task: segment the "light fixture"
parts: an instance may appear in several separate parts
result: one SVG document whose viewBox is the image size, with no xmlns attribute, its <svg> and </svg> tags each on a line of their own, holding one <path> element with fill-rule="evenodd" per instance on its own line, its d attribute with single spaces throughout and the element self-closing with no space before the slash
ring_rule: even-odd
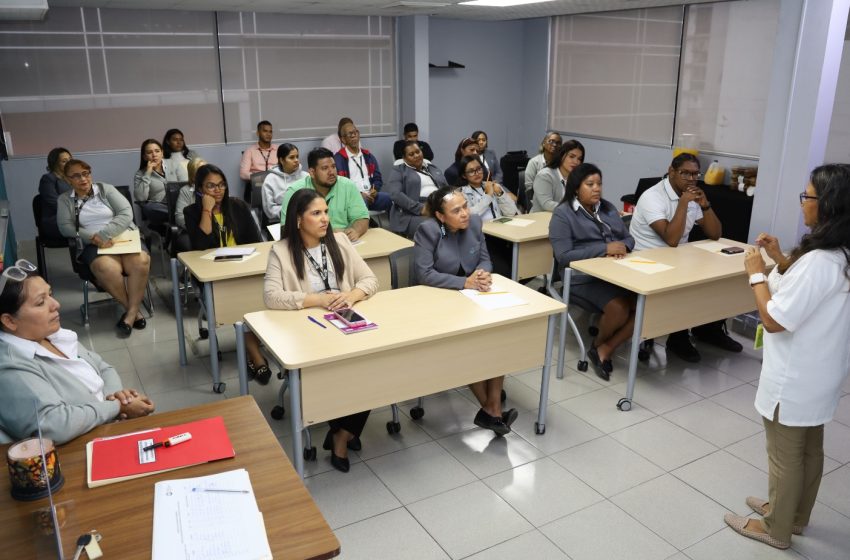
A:
<svg viewBox="0 0 850 560">
<path fill-rule="evenodd" d="M 459 5 L 493 7 L 509 7 L 537 3 L 542 3 L 554 1 L 555 0 L 466 0 L 468 1 L 459 2 Z"/>
</svg>

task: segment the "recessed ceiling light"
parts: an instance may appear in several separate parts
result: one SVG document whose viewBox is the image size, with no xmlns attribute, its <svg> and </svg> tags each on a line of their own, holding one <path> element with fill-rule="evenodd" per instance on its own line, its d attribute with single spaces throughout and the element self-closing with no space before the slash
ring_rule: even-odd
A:
<svg viewBox="0 0 850 560">
<path fill-rule="evenodd" d="M 469 0 L 458 3 L 461 5 L 495 7 L 507 7 L 537 3 L 550 2 L 554 0 Z"/>
</svg>

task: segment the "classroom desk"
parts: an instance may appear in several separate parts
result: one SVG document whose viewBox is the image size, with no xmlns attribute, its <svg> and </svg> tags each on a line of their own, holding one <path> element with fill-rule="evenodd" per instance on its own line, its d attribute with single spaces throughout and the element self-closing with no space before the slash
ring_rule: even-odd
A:
<svg viewBox="0 0 850 560">
<path fill-rule="evenodd" d="M 205 250 L 180 253 L 177 258 L 199 281 L 204 283 L 204 303 L 208 317 L 210 359 L 214 392 L 223 393 L 226 387 L 220 380 L 218 349 L 215 327 L 235 323 L 247 312 L 265 309 L 263 298 L 263 276 L 266 270 L 270 248 L 274 242 L 263 242 L 243 245 L 243 247 L 255 247 L 260 254 L 243 262 L 217 262 L 200 258 L 214 250 Z M 396 251 L 413 246 L 413 242 L 381 228 L 372 228 L 367 231 L 355 247 L 357 251 L 378 278 L 380 290 L 389 290 L 391 285 L 389 255 Z M 180 364 L 186 365 L 185 335 L 183 326 L 176 258 L 172 259 L 171 268 L 174 304 L 178 333 Z"/>
<path fill-rule="evenodd" d="M 631 254 L 626 258 L 642 258 L 675 267 L 670 270 L 648 274 L 626 267 L 609 258 L 595 258 L 571 262 L 570 268 L 622 287 L 637 294 L 635 325 L 630 352 L 627 391 L 617 405 L 620 410 L 630 410 L 637 370 L 637 355 L 641 341 L 710 322 L 728 318 L 757 309 L 744 267 L 744 254 L 725 255 L 700 249 L 697 245 L 711 242 L 701 241 L 678 246 L 643 250 Z M 745 243 L 722 238 L 718 241 L 724 245 L 747 247 Z"/>
<path fill-rule="evenodd" d="M 357 310 L 378 325 L 377 329 L 347 336 L 322 319 L 324 310 L 314 308 L 295 311 L 264 311 L 245 314 L 244 323 L 236 323 L 238 354 L 244 354 L 244 327 L 250 328 L 289 372 L 290 413 L 296 471 L 303 476 L 302 429 L 321 422 L 349 414 L 411 399 L 540 365 L 540 350 L 544 354 L 539 411 L 536 427 L 537 434 L 544 434 L 552 345 L 556 319 L 566 308 L 560 302 L 494 274 L 494 284 L 517 295 L 528 304 L 495 310 L 485 310 L 457 291 L 423 286 L 418 286 L 383 292 L 357 304 Z M 240 384 L 246 377 L 244 360 L 240 360 Z M 307 320 L 310 315 L 328 327 L 323 329 Z"/>
<path fill-rule="evenodd" d="M 106 558 L 150 559 L 152 543 L 154 483 L 164 480 L 197 477 L 240 468 L 248 469 L 259 509 L 263 514 L 271 551 L 276 559 L 322 559 L 337 556 L 340 550 L 339 543 L 290 463 L 253 399 L 249 397 L 241 397 L 123 422 L 104 425 L 58 448 L 59 459 L 66 484 L 53 496 L 56 503 L 74 500 L 73 516 L 76 526 L 61 532 L 66 558 L 72 557 L 78 533 L 96 529 L 104 536 L 101 545 Z M 177 424 L 219 415 L 223 417 L 236 454 L 234 458 L 186 468 L 96 488 L 86 487 L 86 443 L 96 437 L 110 436 L 142 429 Z M 0 475 L 0 536 L 5 558 L 36 558 L 31 512 L 49 505 L 47 498 L 31 502 L 14 501 L 9 494 L 10 478 Z M 4 457 L 8 445 L 0 447 Z"/>
<path fill-rule="evenodd" d="M 484 234 L 508 241 L 512 243 L 512 260 L 511 279 L 516 281 L 550 273 L 553 261 L 553 254 L 551 244 L 549 240 L 549 224 L 552 216 L 552 212 L 537 212 L 515 216 L 517 219 L 531 220 L 535 223 L 522 227 L 514 226 L 509 223 L 498 223 L 494 221 L 489 221 L 483 224 Z"/>
</svg>

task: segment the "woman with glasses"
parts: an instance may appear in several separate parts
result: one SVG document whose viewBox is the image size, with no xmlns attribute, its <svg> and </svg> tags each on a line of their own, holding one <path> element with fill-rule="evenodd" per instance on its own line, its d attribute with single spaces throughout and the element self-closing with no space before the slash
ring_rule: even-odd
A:
<svg viewBox="0 0 850 560">
<path fill-rule="evenodd" d="M 776 238 L 762 232 L 755 241 L 777 265 L 765 276 L 766 266 L 758 248 L 748 248 L 744 264 L 765 332 L 762 366 L 754 406 L 762 417 L 766 435 L 769 473 L 767 498 L 746 497 L 746 504 L 764 519 L 759 520 L 727 513 L 724 520 L 738 533 L 780 549 L 789 548 L 793 535 L 803 534 L 809 524 L 823 474 L 824 454 L 824 424 L 833 418 L 850 370 L 850 213 L 850 165 L 829 164 L 814 169 L 800 199 L 803 221 L 811 230 L 787 256 L 783 253 Z"/>
<path fill-rule="evenodd" d="M 602 174 L 598 167 L 589 163 L 582 163 L 571 172 L 566 182 L 564 197 L 553 213 L 549 228 L 549 235 L 559 273 L 573 261 L 598 257 L 622 258 L 634 248 L 634 241 L 615 206 L 602 198 Z M 570 290 L 570 301 L 577 300 L 602 312 L 597 335 L 587 354 L 599 378 L 608 381 L 613 370 L 613 358 L 615 350 L 632 335 L 636 300 L 635 295 L 627 290 L 589 276 L 577 273 L 571 277 Z"/>
<path fill-rule="evenodd" d="M 426 212 L 430 219 L 422 223 L 414 237 L 414 272 L 418 283 L 423 285 L 458 290 L 469 289 L 485 292 L 491 291 L 491 263 L 484 237 L 481 218 L 471 212 L 467 201 L 459 188 L 442 187 L 429 195 Z M 469 386 L 481 406 L 474 420 L 476 426 L 494 431 L 499 437 L 509 433 L 518 413 L 514 408 L 503 412 L 501 398 L 504 376 L 494 378 L 474 383 Z"/>
<path fill-rule="evenodd" d="M 556 153 L 562 144 L 562 137 L 556 132 L 548 132 L 541 142 L 538 154 L 529 160 L 525 170 L 524 181 L 524 185 L 529 198 L 532 199 L 533 191 L 533 182 L 538 172 L 549 164 Z"/>
<path fill-rule="evenodd" d="M 288 203 L 280 240 L 273 245 L 269 257 L 264 286 L 264 302 L 269 309 L 292 310 L 310 308 L 333 310 L 348 308 L 373 295 L 378 289 L 377 278 L 357 252 L 344 232 L 333 232 L 325 199 L 314 189 L 302 189 L 295 192 Z M 342 472 L 349 472 L 348 449 L 361 450 L 360 436 L 370 412 L 365 411 L 328 421 L 330 428 L 324 440 L 323 449 L 331 451 L 331 466 Z"/>
<path fill-rule="evenodd" d="M 423 153 L 417 141 L 412 140 L 405 143 L 403 153 L 403 162 L 394 165 L 390 172 L 385 191 L 391 196 L 393 204 L 390 210 L 390 229 L 395 232 L 408 238 L 412 238 L 420 224 L 427 219 L 425 212 L 425 204 L 428 196 L 439 188 L 449 185 L 439 168 L 423 157 Z"/>
<path fill-rule="evenodd" d="M 197 153 L 189 148 L 186 144 L 184 135 L 181 130 L 174 128 L 168 130 L 165 134 L 162 142 L 163 154 L 163 158 L 170 164 L 165 168 L 167 181 L 172 182 L 184 182 L 189 181 L 187 169 L 188 164 L 191 160 L 201 158 Z"/>
<path fill-rule="evenodd" d="M 211 164 L 205 164 L 198 169 L 195 176 L 195 194 L 196 202 L 183 210 L 186 227 L 190 240 L 192 250 L 205 250 L 261 242 L 262 238 L 248 206 L 242 199 L 229 197 L 228 185 L 222 170 Z M 270 380 L 271 372 L 265 359 L 260 350 L 259 340 L 252 333 L 248 333 L 245 338 L 248 357 L 248 376 L 265 386 Z"/>
<path fill-rule="evenodd" d="M 145 329 L 146 321 L 139 310 L 144 297 L 150 270 L 150 258 L 143 248 L 140 252 L 112 255 L 101 255 L 98 250 L 113 247 L 113 239 L 127 230 L 135 228 L 132 208 L 128 199 L 110 184 L 93 182 L 90 164 L 80 160 L 72 159 L 65 165 L 65 174 L 73 189 L 62 194 L 58 201 L 57 223 L 60 231 L 64 237 L 77 240 L 77 261 L 88 267 L 96 279 L 98 286 L 105 290 L 124 307 L 125 312 L 116 324 L 117 334 L 123 338 L 129 337 L 134 329 Z"/>
<path fill-rule="evenodd" d="M 553 212 L 563 198 L 564 192 L 564 185 L 571 171 L 585 160 L 585 150 L 582 144 L 576 140 L 569 140 L 561 146 L 546 166 L 536 174 L 533 184 L 532 212 Z"/>
<path fill-rule="evenodd" d="M 444 170 L 444 175 L 446 180 L 450 186 L 460 186 L 459 179 L 460 181 L 459 164 L 460 160 L 464 157 L 479 157 L 479 143 L 471 138 L 464 138 L 459 144 L 456 150 L 453 164 Z"/>
<path fill-rule="evenodd" d="M 154 411 L 154 405 L 149 398 L 135 390 L 124 388 L 118 373 L 98 355 L 80 344 L 74 331 L 60 328 L 60 303 L 53 298 L 51 287 L 37 273 L 35 266 L 21 259 L 15 266 L 4 269 L 0 283 L 0 443 L 10 443 L 1 436 L 5 433 L 14 440 L 27 438 L 38 430 L 35 412 L 37 408 L 43 435 L 61 445 L 102 424 L 116 420 L 146 416 Z"/>
<path fill-rule="evenodd" d="M 39 182 L 39 192 L 41 203 L 41 221 L 40 234 L 51 240 L 61 240 L 62 236 L 58 229 L 56 218 L 58 197 L 63 193 L 69 191 L 71 188 L 64 174 L 64 166 L 73 157 L 67 149 L 60 147 L 51 149 L 47 157 L 47 172 L 41 178 Z"/>
</svg>

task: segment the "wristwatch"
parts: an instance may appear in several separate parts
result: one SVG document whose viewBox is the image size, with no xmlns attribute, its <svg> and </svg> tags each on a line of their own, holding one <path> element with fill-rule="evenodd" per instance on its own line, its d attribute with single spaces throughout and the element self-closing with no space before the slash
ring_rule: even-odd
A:
<svg viewBox="0 0 850 560">
<path fill-rule="evenodd" d="M 762 273 L 755 273 L 749 276 L 749 283 L 751 287 L 756 285 L 762 283 L 766 282 L 766 276 Z"/>
<path fill-rule="evenodd" d="M 701 207 L 701 210 L 704 212 L 710 209 L 711 209 L 712 206 L 710 202 L 709 204 L 704 207 Z"/>
</svg>

